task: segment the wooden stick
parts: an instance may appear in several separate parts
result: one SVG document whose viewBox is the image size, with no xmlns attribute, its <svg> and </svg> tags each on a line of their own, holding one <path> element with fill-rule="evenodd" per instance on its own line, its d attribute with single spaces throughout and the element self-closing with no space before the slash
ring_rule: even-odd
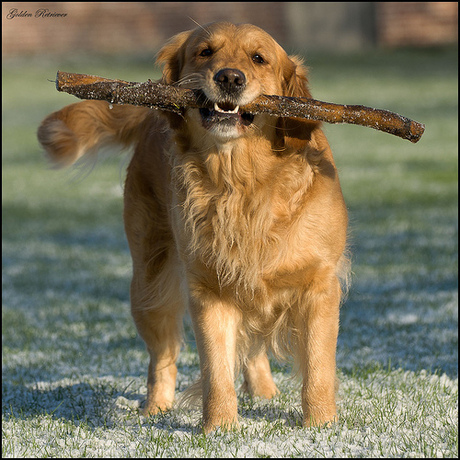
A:
<svg viewBox="0 0 460 460">
<path fill-rule="evenodd" d="M 425 125 L 390 111 L 358 105 L 343 105 L 319 101 L 314 99 L 262 95 L 249 104 L 240 108 L 240 112 L 248 112 L 253 114 L 264 113 L 280 117 L 293 117 L 302 118 L 330 123 L 347 123 L 369 127 L 392 134 L 415 143 L 420 139 L 425 129 Z M 56 81 L 57 90 L 69 93 L 81 99 L 90 99 L 105 100 L 112 104 L 128 104 L 147 107 L 179 113 L 185 108 L 199 108 L 204 107 L 213 108 L 206 101 L 202 91 L 180 88 L 169 85 L 163 85 L 150 80 L 142 83 L 108 79 L 90 75 L 70 73 L 58 71 Z"/>
</svg>

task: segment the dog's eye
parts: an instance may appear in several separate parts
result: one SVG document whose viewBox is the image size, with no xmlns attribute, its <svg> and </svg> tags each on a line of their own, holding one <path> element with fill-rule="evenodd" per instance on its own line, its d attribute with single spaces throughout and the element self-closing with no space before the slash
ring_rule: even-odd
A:
<svg viewBox="0 0 460 460">
<path fill-rule="evenodd" d="M 260 64 L 264 64 L 265 62 L 264 58 L 258 53 L 255 53 L 252 57 L 253 62 Z"/>
<path fill-rule="evenodd" d="M 199 56 L 206 57 L 210 56 L 214 53 L 213 52 L 211 48 L 204 48 L 199 54 Z"/>
</svg>

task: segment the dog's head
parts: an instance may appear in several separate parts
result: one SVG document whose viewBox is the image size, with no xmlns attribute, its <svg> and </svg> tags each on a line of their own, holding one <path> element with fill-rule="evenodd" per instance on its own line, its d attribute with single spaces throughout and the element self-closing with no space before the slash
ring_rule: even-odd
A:
<svg viewBox="0 0 460 460">
<path fill-rule="evenodd" d="M 251 102 L 262 94 L 301 97 L 311 97 L 307 85 L 306 70 L 297 57 L 289 57 L 279 44 L 268 34 L 259 28 L 249 24 L 236 25 L 225 22 L 218 22 L 181 33 L 173 37 L 161 50 L 158 55 L 158 62 L 164 65 L 162 82 L 201 91 L 212 107 L 208 109 L 189 109 L 185 111 L 184 118 L 191 126 L 194 132 L 202 136 L 212 136 L 218 143 L 263 132 L 274 138 L 286 138 L 307 139 L 316 123 L 297 119 L 277 119 L 268 115 L 255 115 L 243 112 L 240 107 Z"/>
</svg>

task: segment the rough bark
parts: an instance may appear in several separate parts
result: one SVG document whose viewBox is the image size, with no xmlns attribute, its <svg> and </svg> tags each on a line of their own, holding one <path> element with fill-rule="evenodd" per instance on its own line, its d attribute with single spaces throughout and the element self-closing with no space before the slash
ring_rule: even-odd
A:
<svg viewBox="0 0 460 460">
<path fill-rule="evenodd" d="M 354 124 L 372 128 L 392 134 L 415 143 L 420 139 L 425 129 L 425 125 L 390 111 L 358 105 L 346 105 L 324 102 L 309 98 L 298 98 L 270 95 L 262 95 L 247 105 L 240 107 L 240 112 L 248 112 L 253 114 L 266 113 L 273 116 L 302 118 L 330 123 L 343 123 Z M 169 85 L 165 85 L 148 80 L 142 83 L 108 79 L 90 75 L 62 72 L 58 71 L 56 82 L 57 90 L 69 93 L 81 99 L 91 99 L 104 100 L 114 104 L 128 104 L 142 106 L 179 113 L 186 108 L 198 108 L 205 107 L 212 108 L 206 100 L 201 91 L 181 88 Z"/>
</svg>

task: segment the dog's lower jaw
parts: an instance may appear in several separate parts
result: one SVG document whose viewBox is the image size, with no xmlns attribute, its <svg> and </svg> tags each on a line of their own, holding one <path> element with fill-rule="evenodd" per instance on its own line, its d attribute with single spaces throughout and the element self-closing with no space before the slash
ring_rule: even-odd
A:
<svg viewBox="0 0 460 460">
<path fill-rule="evenodd" d="M 216 123 L 209 126 L 207 128 L 203 126 L 201 116 L 198 109 L 188 109 L 182 121 L 182 129 L 178 130 L 178 134 L 176 140 L 181 146 L 181 150 L 186 151 L 195 151 L 201 153 L 211 150 L 221 153 L 233 152 L 234 147 L 238 147 L 240 141 L 245 140 L 257 139 L 257 143 L 263 138 L 274 147 L 276 139 L 276 122 L 271 120 L 272 117 L 266 114 L 261 114 L 255 115 L 252 123 L 247 126 L 236 123 L 232 124 L 226 126 L 220 123 Z M 271 151 L 271 146 L 267 148 Z"/>
<path fill-rule="evenodd" d="M 206 145 L 210 143 L 218 146 L 226 143 L 230 141 L 234 141 L 251 134 L 254 128 L 252 123 L 255 117 L 251 115 L 251 121 L 246 121 L 246 116 L 236 113 L 218 113 L 213 110 L 203 109 L 188 109 L 185 114 L 183 121 L 188 125 L 188 129 L 182 130 L 192 136 L 192 146 L 196 144 L 201 149 Z"/>
</svg>

